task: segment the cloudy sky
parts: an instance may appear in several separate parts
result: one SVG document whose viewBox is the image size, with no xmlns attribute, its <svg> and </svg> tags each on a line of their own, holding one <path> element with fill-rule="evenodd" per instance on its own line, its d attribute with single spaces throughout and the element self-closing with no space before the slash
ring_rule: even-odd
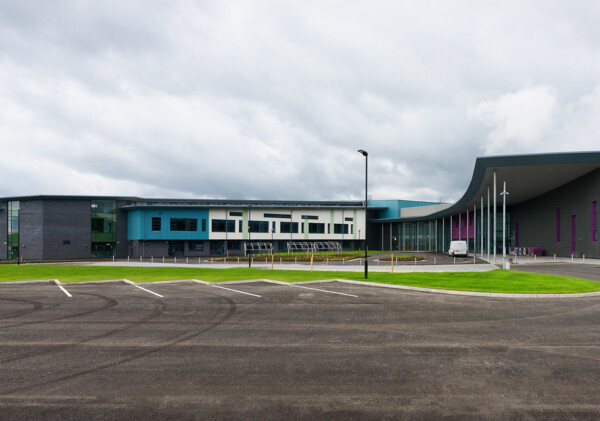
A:
<svg viewBox="0 0 600 421">
<path fill-rule="evenodd" d="M 376 199 L 457 200 L 467 188 L 476 156 L 545 152 L 600 150 L 600 1 L 556 1 L 309 1 L 176 1 L 92 1 L 0 0 L 0 197 L 43 194 L 132 195 L 146 197 L 327 200 L 364 198 L 364 159 L 357 149 L 369 151 L 369 192 Z"/>
</svg>

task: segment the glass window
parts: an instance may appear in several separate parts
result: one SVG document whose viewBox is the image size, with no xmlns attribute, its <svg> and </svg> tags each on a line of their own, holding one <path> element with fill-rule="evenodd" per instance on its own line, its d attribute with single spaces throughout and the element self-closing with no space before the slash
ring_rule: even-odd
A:
<svg viewBox="0 0 600 421">
<path fill-rule="evenodd" d="M 320 234 L 324 234 L 325 232 L 325 224 L 323 223 L 309 223 L 309 233 Z"/>
<path fill-rule="evenodd" d="M 345 221 L 353 221 L 353 217 L 345 217 Z"/>
<path fill-rule="evenodd" d="M 192 251 L 204 251 L 204 242 L 202 241 L 189 241 L 188 244 L 189 250 Z"/>
<path fill-rule="evenodd" d="M 349 225 L 347 224 L 334 224 L 334 234 L 348 234 L 349 230 Z"/>
<path fill-rule="evenodd" d="M 211 228 L 212 232 L 235 232 L 235 222 L 234 220 L 230 220 L 214 219 L 211 223 Z"/>
<path fill-rule="evenodd" d="M 152 217 L 151 227 L 152 231 L 160 231 L 161 229 L 161 218 L 159 217 Z"/>
<path fill-rule="evenodd" d="M 95 233 L 102 233 L 104 230 L 104 220 L 100 218 L 92 218 L 92 232 Z"/>
<path fill-rule="evenodd" d="M 302 219 L 309 220 L 318 220 L 318 216 L 310 215 L 302 215 Z"/>
<path fill-rule="evenodd" d="M 231 216 L 243 216 L 243 213 L 240 211 L 230 211 L 229 214 Z"/>
<path fill-rule="evenodd" d="M 264 217 L 267 218 L 282 218 L 291 219 L 291 215 L 287 214 L 278 214 L 268 213 L 264 213 Z"/>
<path fill-rule="evenodd" d="M 248 222 L 249 226 L 249 232 L 268 233 L 269 231 L 269 222 L 267 221 L 250 221 Z"/>
<path fill-rule="evenodd" d="M 191 218 L 170 218 L 170 231 L 197 231 L 197 219 Z"/>
<path fill-rule="evenodd" d="M 280 233 L 298 233 L 298 223 L 296 222 L 280 222 Z"/>
<path fill-rule="evenodd" d="M 9 201 L 8 204 L 8 228 L 7 232 L 8 236 L 7 247 L 7 258 L 10 260 L 15 259 L 19 259 L 19 221 L 20 201 Z"/>
<path fill-rule="evenodd" d="M 92 257 L 102 257 L 114 255 L 116 251 L 117 231 L 116 200 L 92 200 L 91 205 L 91 243 L 97 243 L 96 249 L 92 248 Z M 100 247 L 101 243 L 105 245 Z"/>
</svg>

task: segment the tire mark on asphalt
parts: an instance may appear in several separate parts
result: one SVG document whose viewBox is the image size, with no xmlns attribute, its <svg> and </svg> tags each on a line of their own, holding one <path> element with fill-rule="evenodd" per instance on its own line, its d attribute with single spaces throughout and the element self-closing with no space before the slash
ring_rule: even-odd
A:
<svg viewBox="0 0 600 421">
<path fill-rule="evenodd" d="M 8 325 L 0 326 L 0 329 L 5 329 L 29 325 L 59 321 L 86 315 L 91 314 L 111 308 L 117 305 L 119 303 L 112 298 L 106 297 L 108 299 L 102 307 L 84 311 L 79 313 L 62 316 L 49 319 L 37 320 L 30 321 L 24 322 Z M 57 307 L 59 305 L 54 305 L 51 307 L 44 307 L 44 309 Z"/>
<path fill-rule="evenodd" d="M 236 303 L 227 297 L 212 293 L 206 292 L 201 293 L 212 296 L 224 301 L 228 306 L 225 314 L 217 320 L 217 318 L 222 309 L 219 307 L 209 321 L 215 321 L 197 331 L 184 334 L 175 339 L 163 344 L 150 349 L 146 349 L 128 357 L 115 361 L 98 365 L 98 366 L 43 382 L 2 391 L 3 396 L 15 393 L 21 393 L 30 390 L 58 383 L 62 381 L 69 380 L 85 375 L 94 373 L 142 358 L 151 354 L 168 349 L 184 341 L 197 337 L 214 329 L 225 322 L 232 317 L 236 310 Z"/>
<path fill-rule="evenodd" d="M 41 310 L 44 306 L 42 303 L 35 301 L 21 299 L 7 298 L 0 298 L 1 301 L 9 301 L 25 303 L 33 305 L 33 308 L 23 310 L 19 310 L 0 317 L 0 320 L 5 320 L 33 313 L 33 312 Z"/>
<path fill-rule="evenodd" d="M 0 360 L 0 364 L 4 364 L 32 357 L 49 354 L 55 352 L 61 352 L 68 348 L 86 343 L 92 341 L 108 337 L 131 329 L 137 326 L 147 323 L 163 314 L 166 309 L 166 304 L 161 301 L 161 305 L 155 308 L 147 317 L 128 324 L 123 327 L 114 329 L 104 333 L 87 338 L 76 341 L 56 347 L 54 347 L 49 351 L 41 351 L 28 353 L 2 360 Z M 87 293 L 81 293 L 81 295 L 88 295 L 97 297 L 109 301 L 109 300 L 118 301 L 108 297 L 99 294 Z M 138 297 L 145 300 L 156 301 L 150 298 L 144 297 Z"/>
</svg>

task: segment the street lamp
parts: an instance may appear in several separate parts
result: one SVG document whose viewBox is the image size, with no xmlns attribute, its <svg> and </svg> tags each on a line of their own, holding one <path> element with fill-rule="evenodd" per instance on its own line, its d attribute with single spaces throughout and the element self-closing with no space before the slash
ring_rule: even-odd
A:
<svg viewBox="0 0 600 421">
<path fill-rule="evenodd" d="M 272 228 L 271 231 L 272 236 L 271 247 L 271 254 L 273 254 L 274 250 L 274 238 L 275 228 Z"/>
<path fill-rule="evenodd" d="M 503 269 L 507 269 L 508 268 L 506 256 L 506 196 L 510 194 L 506 190 L 506 182 L 504 182 L 503 187 L 503 191 L 501 194 L 503 197 Z"/>
<path fill-rule="evenodd" d="M 364 202 L 365 208 L 365 236 L 364 240 L 365 250 L 364 275 L 366 280 L 368 277 L 368 270 L 367 237 L 367 219 L 368 197 L 367 189 L 368 187 L 368 153 L 363 149 L 357 151 L 362 154 L 365 158 L 365 204 Z"/>
</svg>

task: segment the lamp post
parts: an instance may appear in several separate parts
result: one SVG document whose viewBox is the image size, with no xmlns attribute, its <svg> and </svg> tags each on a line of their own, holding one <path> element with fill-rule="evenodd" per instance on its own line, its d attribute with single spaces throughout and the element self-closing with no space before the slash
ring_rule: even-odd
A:
<svg viewBox="0 0 600 421">
<path fill-rule="evenodd" d="M 503 187 L 503 191 L 501 194 L 503 197 L 503 252 L 503 269 L 507 269 L 506 250 L 506 197 L 509 193 L 506 190 L 506 182 L 504 182 Z"/>
<path fill-rule="evenodd" d="M 364 202 L 365 210 L 365 236 L 364 240 L 365 250 L 364 273 L 366 280 L 368 277 L 368 265 L 367 242 L 367 219 L 368 197 L 367 189 L 368 187 L 368 153 L 363 149 L 357 151 L 362 154 L 365 158 L 365 204 Z"/>
</svg>

